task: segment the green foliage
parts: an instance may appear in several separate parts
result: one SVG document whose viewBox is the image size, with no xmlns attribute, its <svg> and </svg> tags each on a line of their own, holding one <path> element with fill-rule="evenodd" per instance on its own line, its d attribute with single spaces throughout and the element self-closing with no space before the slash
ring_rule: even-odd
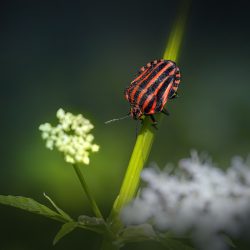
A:
<svg viewBox="0 0 250 250">
<path fill-rule="evenodd" d="M 77 226 L 77 222 L 73 221 L 71 221 L 69 222 L 62 225 L 62 226 L 56 235 L 53 241 L 53 245 L 54 245 L 62 238 L 74 230 Z"/>
<path fill-rule="evenodd" d="M 78 226 L 83 228 L 89 230 L 102 234 L 103 234 L 107 231 L 107 227 L 104 220 L 101 218 L 94 217 L 90 217 L 86 215 L 80 215 L 78 219 Z"/>
<path fill-rule="evenodd" d="M 157 238 L 157 236 L 154 230 L 150 224 L 141 224 L 143 225 L 134 226 L 130 226 L 121 231 L 120 236 L 120 237 L 115 243 L 118 245 L 123 246 L 125 243 L 138 242 L 149 240 L 156 240 Z"/>
<path fill-rule="evenodd" d="M 79 216 L 78 222 L 73 220 L 68 214 L 61 209 L 54 203 L 50 197 L 45 194 L 44 195 L 50 202 L 55 208 L 57 212 L 42 204 L 30 198 L 19 196 L 15 196 L 7 195 L 9 196 L 0 195 L 0 204 L 6 205 L 18 208 L 20 209 L 47 217 L 51 219 L 59 221 L 64 223 L 63 225 L 57 234 L 54 239 L 53 244 L 56 244 L 59 240 L 72 231 L 77 227 L 95 232 L 100 234 L 104 234 L 107 230 L 104 220 L 100 218 L 95 217 L 91 217 L 84 215 Z"/>
<path fill-rule="evenodd" d="M 194 248 L 190 246 L 190 243 L 188 239 L 184 238 L 177 238 L 169 234 L 165 234 L 161 235 L 155 232 L 154 228 L 149 224 L 141 224 L 143 225 L 134 226 L 130 226 L 122 230 L 119 235 L 120 237 L 115 242 L 116 245 L 120 247 L 124 246 L 126 243 L 130 243 L 148 241 L 154 241 L 159 243 L 164 246 L 167 250 L 194 250 Z"/>
<path fill-rule="evenodd" d="M 37 214 L 42 215 L 51 219 L 56 220 L 62 222 L 68 222 L 69 220 L 67 216 L 66 217 L 52 210 L 46 206 L 30 198 L 19 196 L 15 196 L 7 195 L 9 196 L 0 195 L 0 203 L 6 205 L 7 205 L 18 208 Z"/>
<path fill-rule="evenodd" d="M 65 212 L 57 206 L 51 198 L 44 193 L 45 194 L 43 194 L 45 198 L 49 200 L 50 202 L 58 212 L 60 214 L 69 221 L 73 221 L 73 219 Z"/>
<path fill-rule="evenodd" d="M 80 217 L 79 215 L 78 221 L 80 224 L 93 226 L 104 225 L 105 223 L 103 219 L 102 218 L 92 217 L 85 215 L 81 215 Z"/>
<path fill-rule="evenodd" d="M 163 238 L 165 239 L 160 239 L 159 242 L 168 250 L 194 250 L 194 248 L 190 246 L 186 243 L 182 242 L 181 239 L 177 238 Z"/>
<path fill-rule="evenodd" d="M 232 239 L 228 236 L 225 234 L 223 236 L 224 240 L 229 247 L 232 248 L 236 248 L 236 246 Z"/>
</svg>

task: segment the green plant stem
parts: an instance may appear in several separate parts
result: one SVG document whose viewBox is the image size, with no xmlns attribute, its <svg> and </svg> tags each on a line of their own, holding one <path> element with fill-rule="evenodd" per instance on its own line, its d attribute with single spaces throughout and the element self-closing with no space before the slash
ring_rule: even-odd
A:
<svg viewBox="0 0 250 250">
<path fill-rule="evenodd" d="M 121 189 L 119 194 L 113 206 L 112 212 L 111 219 L 115 217 L 120 211 L 122 207 L 132 199 L 136 194 L 140 179 L 140 174 L 143 167 L 147 160 L 150 153 L 151 147 L 156 133 L 156 129 L 151 127 L 152 121 L 147 117 L 144 121 L 140 132 L 137 138 L 129 163 L 125 177 L 123 181 Z M 169 40 L 165 50 L 163 58 L 165 59 L 172 60 L 176 62 L 177 60 L 181 44 L 184 32 L 187 14 L 189 7 L 190 1 L 186 0 L 182 2 L 182 4 L 179 13 L 172 30 L 170 34 Z M 161 120 L 161 113 L 158 117 L 158 120 Z"/>
<path fill-rule="evenodd" d="M 182 0 L 181 3 L 179 12 L 172 29 L 169 38 L 166 48 L 163 55 L 163 59 L 176 61 L 177 63 L 181 49 L 181 45 L 183 41 L 183 38 L 189 10 L 191 5 L 191 0 Z"/>
<path fill-rule="evenodd" d="M 140 180 L 140 175 L 143 168 L 148 159 L 156 132 L 156 130 L 152 126 L 152 121 L 147 117 L 143 120 L 143 125 L 137 138 L 129 163 L 119 194 L 117 198 L 114 203 L 112 210 L 108 219 L 108 223 L 109 223 L 112 231 L 115 235 L 123 226 L 119 219 L 119 214 L 123 206 L 127 204 L 136 195 L 138 188 Z M 163 59 L 177 61 L 182 41 L 189 8 L 191 1 L 187 0 L 183 0 L 181 6 L 179 13 L 175 22 L 168 41 L 164 54 Z M 110 248 L 111 244 L 107 244 L 107 239 L 104 238 L 102 249 L 109 250 L 113 248 Z M 158 121 L 160 121 L 162 117 L 161 113 L 158 117 Z M 159 128 L 159 122 L 158 125 Z"/>
<path fill-rule="evenodd" d="M 119 220 L 116 220 L 117 216 L 119 213 L 122 207 L 134 197 L 137 191 L 139 183 L 141 171 L 149 155 L 153 141 L 155 132 L 155 128 L 152 127 L 151 122 L 147 119 L 143 120 L 143 125 L 138 136 L 132 153 L 126 173 L 122 184 L 120 192 L 115 202 L 110 216 L 108 221 L 112 223 L 113 230 L 116 231 L 120 226 Z"/>
<path fill-rule="evenodd" d="M 73 167 L 79 180 L 84 191 L 89 201 L 93 211 L 94 212 L 96 217 L 104 219 L 93 197 L 90 192 L 86 182 L 82 173 L 80 167 L 74 164 Z"/>
</svg>

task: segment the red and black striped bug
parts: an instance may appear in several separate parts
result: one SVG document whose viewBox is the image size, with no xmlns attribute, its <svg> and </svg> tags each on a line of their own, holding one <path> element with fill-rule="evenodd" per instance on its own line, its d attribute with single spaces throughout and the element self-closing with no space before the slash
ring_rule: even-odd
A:
<svg viewBox="0 0 250 250">
<path fill-rule="evenodd" d="M 141 68 L 136 77 L 131 83 L 125 90 L 124 94 L 126 99 L 130 104 L 130 111 L 129 113 L 132 118 L 136 120 L 141 119 L 145 116 L 150 116 L 153 122 L 153 125 L 156 125 L 157 123 L 153 115 L 162 111 L 164 114 L 168 114 L 167 110 L 164 107 L 168 99 L 174 99 L 177 95 L 177 90 L 180 83 L 180 70 L 173 61 L 160 59 L 161 60 L 155 60 L 149 63 L 145 66 Z"/>
<path fill-rule="evenodd" d="M 136 77 L 125 90 L 124 93 L 125 97 L 130 104 L 130 109 L 129 114 L 125 116 L 120 118 L 116 118 L 105 122 L 106 124 L 126 118 L 130 116 L 136 120 L 142 120 L 144 116 L 150 116 L 152 120 L 155 127 L 157 123 L 153 115 L 161 112 L 167 115 L 169 115 L 168 111 L 164 107 L 168 99 L 172 99 L 178 96 L 177 94 L 177 90 L 180 83 L 180 70 L 173 61 L 169 60 L 159 59 L 161 60 L 155 60 L 147 64 L 139 70 L 138 74 Z"/>
</svg>

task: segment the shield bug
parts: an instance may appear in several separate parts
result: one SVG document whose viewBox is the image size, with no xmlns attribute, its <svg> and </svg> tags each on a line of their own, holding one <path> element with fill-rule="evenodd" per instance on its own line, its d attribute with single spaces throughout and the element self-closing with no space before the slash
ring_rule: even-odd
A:
<svg viewBox="0 0 250 250">
<path fill-rule="evenodd" d="M 148 63 L 140 69 L 136 77 L 125 90 L 124 93 L 126 99 L 130 104 L 130 111 L 126 116 L 105 122 L 108 123 L 126 118 L 130 116 L 136 120 L 142 120 L 144 116 L 150 116 L 153 122 L 154 127 L 157 123 L 153 115 L 161 112 L 167 115 L 170 115 L 164 107 L 168 99 L 172 99 L 178 96 L 177 94 L 177 90 L 180 83 L 180 71 L 175 62 L 168 60 L 160 59 Z"/>
<path fill-rule="evenodd" d="M 153 115 L 157 113 L 162 112 L 168 115 L 168 113 L 164 107 L 168 99 L 174 99 L 177 95 L 177 90 L 180 83 L 180 70 L 173 61 L 160 59 L 148 63 L 140 69 L 136 77 L 125 90 L 124 94 L 126 99 L 130 104 L 130 111 L 129 113 L 132 118 L 136 120 L 141 119 L 145 116 L 150 116 L 152 120 L 154 125 L 157 123 Z"/>
</svg>

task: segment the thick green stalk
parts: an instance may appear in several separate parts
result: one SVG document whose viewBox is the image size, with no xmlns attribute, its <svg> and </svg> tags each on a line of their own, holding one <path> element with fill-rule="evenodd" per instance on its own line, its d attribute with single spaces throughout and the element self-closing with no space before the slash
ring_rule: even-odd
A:
<svg viewBox="0 0 250 250">
<path fill-rule="evenodd" d="M 148 158 L 150 152 L 154 137 L 155 132 L 155 128 L 152 127 L 151 122 L 146 119 L 142 122 L 144 123 L 140 131 L 135 144 L 129 163 L 126 174 L 123 181 L 120 192 L 115 202 L 110 216 L 109 221 L 112 221 L 113 226 L 116 224 L 114 220 L 117 216 L 122 207 L 134 197 L 136 193 L 139 184 L 140 176 L 141 171 L 144 165 Z"/>
<path fill-rule="evenodd" d="M 115 201 L 110 215 L 108 221 L 114 234 L 116 234 L 122 227 L 121 223 L 118 216 L 121 209 L 125 205 L 136 195 L 138 188 L 140 180 L 140 175 L 143 168 L 149 156 L 155 135 L 156 129 L 152 127 L 152 121 L 147 117 L 143 120 L 143 125 L 137 138 L 129 163 L 120 191 L 119 195 Z M 169 38 L 163 58 L 169 60 L 177 61 L 182 41 L 188 12 L 191 1 L 187 0 L 183 0 L 179 14 L 175 22 Z M 107 238 L 104 242 L 102 249 L 112 249 L 107 246 Z M 158 115 L 158 120 L 161 120 L 162 115 Z"/>
<path fill-rule="evenodd" d="M 176 62 L 177 62 L 179 57 L 181 46 L 183 39 L 188 14 L 191 2 L 191 0 L 182 0 L 182 4 L 181 4 L 179 13 L 175 21 L 174 25 L 170 34 L 169 38 L 163 57 L 163 59 L 172 60 Z"/>
<path fill-rule="evenodd" d="M 137 138 L 129 163 L 125 177 L 123 181 L 121 189 L 119 194 L 113 206 L 112 217 L 119 213 L 120 209 L 134 197 L 137 191 L 140 179 L 140 174 L 142 169 L 148 158 L 155 135 L 156 131 L 151 125 L 152 123 L 150 119 L 146 118 L 143 123 L 141 130 Z M 170 60 L 177 61 L 184 32 L 185 25 L 188 9 L 189 3 L 190 1 L 185 0 L 182 5 L 181 9 L 170 34 L 170 36 L 163 58 Z M 161 115 L 160 115 L 158 119 L 161 119 Z"/>
<path fill-rule="evenodd" d="M 95 214 L 96 217 L 104 219 L 93 197 L 90 192 L 83 175 L 79 166 L 75 165 L 73 165 L 73 167 L 81 184 L 82 187 L 90 203 L 92 209 Z"/>
</svg>

